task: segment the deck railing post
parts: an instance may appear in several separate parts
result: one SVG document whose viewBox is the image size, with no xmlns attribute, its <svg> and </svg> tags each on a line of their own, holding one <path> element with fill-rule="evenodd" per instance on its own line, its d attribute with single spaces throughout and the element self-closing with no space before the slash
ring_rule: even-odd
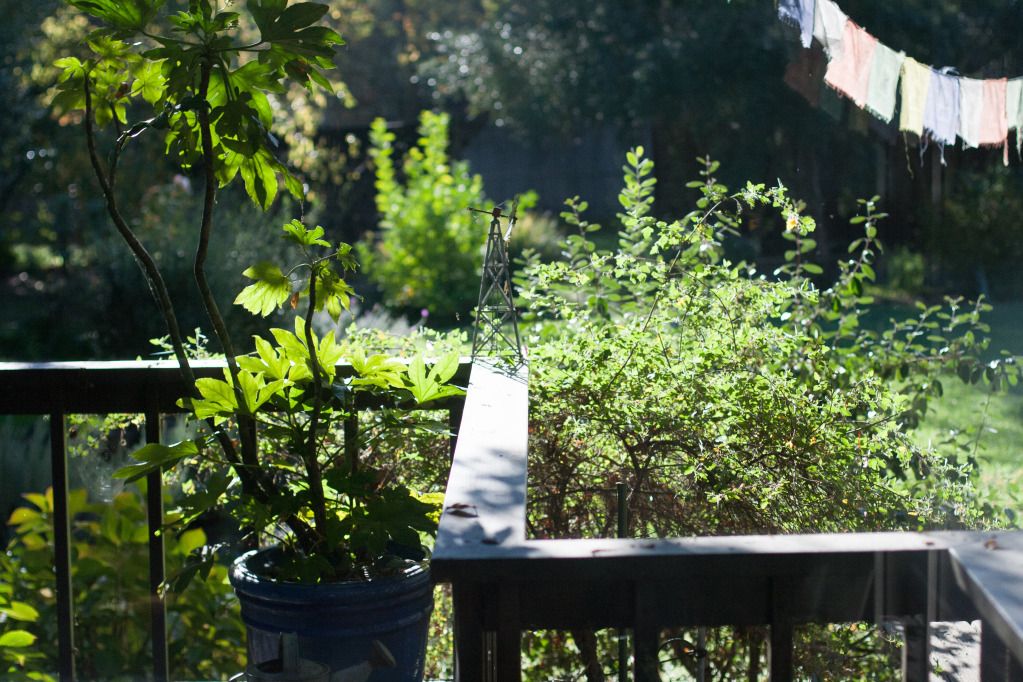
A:
<svg viewBox="0 0 1023 682">
<path fill-rule="evenodd" d="M 1023 667 L 1015 658 L 995 631 L 987 622 L 982 622 L 981 635 L 980 682 L 1020 682 L 1023 678 Z"/>
<path fill-rule="evenodd" d="M 62 410 L 50 413 L 50 428 L 54 540 L 58 638 L 58 672 L 61 682 L 72 682 L 75 677 L 74 655 L 73 600 L 71 569 L 70 526 L 68 476 L 68 464 L 66 444 L 66 418 Z"/>
<path fill-rule="evenodd" d="M 165 549 L 163 531 L 163 513 L 162 472 L 156 471 L 147 475 L 146 496 L 148 531 L 150 606 L 154 682 L 167 682 L 170 678 L 165 602 L 162 593 L 162 585 L 165 579 Z M 146 443 L 159 443 L 161 436 L 161 421 L 159 413 L 153 409 L 145 413 Z"/>
<path fill-rule="evenodd" d="M 918 616 L 903 619 L 904 643 L 902 658 L 902 678 L 904 682 L 927 682 L 929 678 L 930 667 L 929 656 L 929 627 L 925 616 Z"/>
</svg>

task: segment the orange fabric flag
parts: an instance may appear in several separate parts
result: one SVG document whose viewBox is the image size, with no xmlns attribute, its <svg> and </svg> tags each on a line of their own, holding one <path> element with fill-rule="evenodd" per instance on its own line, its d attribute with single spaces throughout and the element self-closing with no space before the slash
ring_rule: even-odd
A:
<svg viewBox="0 0 1023 682">
<path fill-rule="evenodd" d="M 827 83 L 850 98 L 861 108 L 865 105 L 867 98 L 872 59 L 878 43 L 876 39 L 851 20 L 847 20 L 843 30 L 842 47 L 841 54 L 830 62 L 824 79 Z"/>
</svg>

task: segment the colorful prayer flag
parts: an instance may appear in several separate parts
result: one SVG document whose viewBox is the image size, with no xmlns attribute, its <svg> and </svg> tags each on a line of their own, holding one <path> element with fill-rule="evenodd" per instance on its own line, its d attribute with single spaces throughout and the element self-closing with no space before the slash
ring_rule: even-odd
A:
<svg viewBox="0 0 1023 682">
<path fill-rule="evenodd" d="M 903 63 L 901 79 L 900 119 L 899 130 L 913 133 L 919 137 L 923 135 L 924 116 L 931 76 L 931 69 L 911 58 L 907 58 Z"/>
<path fill-rule="evenodd" d="M 800 29 L 801 43 L 804 48 L 809 48 L 812 42 L 814 21 L 815 0 L 779 0 L 778 10 L 780 19 Z"/>
<path fill-rule="evenodd" d="M 825 77 L 827 83 L 853 100 L 859 107 L 866 105 L 872 58 L 878 44 L 876 39 L 851 20 L 847 20 L 843 32 L 841 56 L 830 61 Z"/>
<path fill-rule="evenodd" d="M 815 8 L 813 36 L 824 48 L 830 59 L 836 59 L 841 56 L 843 35 L 847 17 L 833 0 L 817 0 Z"/>
<path fill-rule="evenodd" d="M 886 123 L 890 122 L 894 115 L 899 77 L 905 54 L 901 52 L 896 52 L 884 44 L 878 43 L 873 53 L 869 74 L 866 107 L 874 115 Z"/>
<path fill-rule="evenodd" d="M 972 147 L 1001 145 L 1005 143 L 1008 130 L 1006 112 L 1006 79 L 996 79 L 982 80 L 970 78 L 960 78 L 960 117 L 959 134 L 965 146 Z"/>
<path fill-rule="evenodd" d="M 960 92 L 958 77 L 932 69 L 924 113 L 924 129 L 934 141 L 944 145 L 954 145 L 959 126 Z"/>
</svg>

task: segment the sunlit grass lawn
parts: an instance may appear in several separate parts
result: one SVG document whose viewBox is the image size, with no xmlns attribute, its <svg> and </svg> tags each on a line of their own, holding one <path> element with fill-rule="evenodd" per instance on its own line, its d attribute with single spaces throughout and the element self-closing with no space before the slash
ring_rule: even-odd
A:
<svg viewBox="0 0 1023 682">
<path fill-rule="evenodd" d="M 947 439 L 951 430 L 972 425 L 979 428 L 976 452 L 980 468 L 981 493 L 994 505 L 1012 507 L 1023 517 L 1023 385 L 993 394 L 987 386 L 963 384 L 956 376 L 949 376 L 942 381 L 944 396 L 930 403 L 926 420 L 916 432 L 918 444 L 925 445 L 929 442 L 937 443 Z M 1005 350 L 1023 358 L 1023 303 L 998 303 L 984 319 L 991 327 L 991 358 L 998 357 L 998 351 Z M 911 312 L 910 308 L 899 311 L 893 308 L 893 314 Z"/>
<path fill-rule="evenodd" d="M 975 442 L 977 460 L 980 468 L 980 486 L 983 497 L 998 507 L 1010 507 L 1023 517 L 1023 393 L 1018 386 L 1010 392 L 993 393 L 985 386 L 964 384 L 955 376 L 943 380 L 944 395 L 941 399 L 930 403 L 927 418 L 915 433 L 918 444 L 938 443 L 947 439 L 952 430 L 972 425 L 978 429 L 975 435 L 960 440 L 968 443 Z"/>
</svg>

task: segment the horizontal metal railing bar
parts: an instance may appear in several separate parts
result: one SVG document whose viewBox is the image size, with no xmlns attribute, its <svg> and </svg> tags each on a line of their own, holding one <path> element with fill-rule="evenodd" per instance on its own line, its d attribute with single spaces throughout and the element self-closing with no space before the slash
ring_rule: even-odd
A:
<svg viewBox="0 0 1023 682">
<path fill-rule="evenodd" d="M 0 362 L 0 414 L 19 415 L 47 414 L 54 409 L 81 414 L 140 413 L 150 408 L 165 414 L 185 412 L 176 402 L 190 391 L 174 360 L 144 361 L 108 361 L 25 363 Z M 225 365 L 222 360 L 195 360 L 191 364 L 195 376 L 222 378 Z M 470 365 L 468 359 L 462 359 L 454 381 L 463 386 L 468 380 Z M 428 406 L 432 409 L 447 409 L 460 402 L 461 398 L 441 400 Z M 351 376 L 354 372 L 350 364 L 338 364 L 338 372 L 343 376 Z M 367 398 L 356 406 L 367 409 L 377 406 Z"/>
</svg>

